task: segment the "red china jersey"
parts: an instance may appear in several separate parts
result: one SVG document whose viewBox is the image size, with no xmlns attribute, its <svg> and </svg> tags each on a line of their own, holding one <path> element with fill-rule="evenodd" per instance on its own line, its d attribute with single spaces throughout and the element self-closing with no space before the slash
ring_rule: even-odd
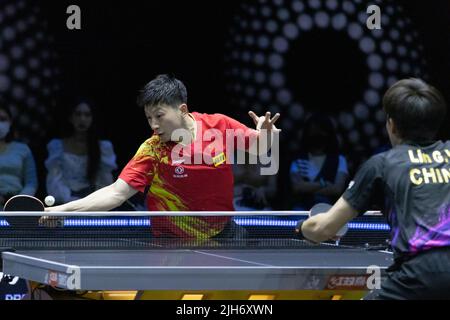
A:
<svg viewBox="0 0 450 320">
<path fill-rule="evenodd" d="M 161 143 L 159 136 L 155 135 L 143 143 L 135 155 L 123 170 L 119 177 L 135 189 L 141 192 L 146 192 L 147 206 L 149 211 L 233 211 L 233 175 L 231 165 L 228 161 L 235 156 L 234 150 L 239 149 L 248 150 L 249 146 L 257 139 L 258 132 L 233 119 L 221 114 L 208 114 L 192 113 L 191 115 L 196 122 L 196 135 L 194 141 L 188 145 L 173 142 Z M 231 217 L 174 217 L 152 217 L 152 231 L 155 237 L 178 237 L 196 239 L 207 239 L 220 233 Z"/>
</svg>

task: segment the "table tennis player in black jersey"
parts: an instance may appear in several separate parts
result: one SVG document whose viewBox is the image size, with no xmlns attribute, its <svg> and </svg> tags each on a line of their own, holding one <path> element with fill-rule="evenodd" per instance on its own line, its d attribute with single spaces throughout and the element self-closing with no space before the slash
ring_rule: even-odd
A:
<svg viewBox="0 0 450 320">
<path fill-rule="evenodd" d="M 388 270 L 386 279 L 382 282 L 380 287 L 370 292 L 364 299 L 450 299 L 450 141 L 436 141 L 435 137 L 446 116 L 446 105 L 443 97 L 437 89 L 419 79 L 405 79 L 394 84 L 386 93 L 383 99 L 383 106 L 386 116 L 386 126 L 393 149 L 372 157 L 361 166 L 347 190 L 328 212 L 309 218 L 297 228 L 301 236 L 313 242 L 321 242 L 334 237 L 339 229 L 346 223 L 374 205 L 378 206 L 387 217 L 391 230 L 391 242 L 395 263 Z"/>
</svg>

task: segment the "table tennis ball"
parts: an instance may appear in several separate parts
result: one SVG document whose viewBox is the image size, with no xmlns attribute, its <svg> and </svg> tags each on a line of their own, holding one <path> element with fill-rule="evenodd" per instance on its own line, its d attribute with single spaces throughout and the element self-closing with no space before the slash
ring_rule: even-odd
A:
<svg viewBox="0 0 450 320">
<path fill-rule="evenodd" d="M 48 206 L 53 206 L 55 202 L 55 198 L 52 196 L 47 196 L 44 201 L 46 202 L 44 203 Z"/>
</svg>

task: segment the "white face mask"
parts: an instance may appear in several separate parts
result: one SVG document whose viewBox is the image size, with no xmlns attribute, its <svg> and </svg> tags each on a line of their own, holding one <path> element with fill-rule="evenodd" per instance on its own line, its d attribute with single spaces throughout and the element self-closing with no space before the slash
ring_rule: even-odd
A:
<svg viewBox="0 0 450 320">
<path fill-rule="evenodd" d="M 8 134 L 10 130 L 11 125 L 10 122 L 6 121 L 0 121 L 0 139 L 4 139 Z"/>
</svg>

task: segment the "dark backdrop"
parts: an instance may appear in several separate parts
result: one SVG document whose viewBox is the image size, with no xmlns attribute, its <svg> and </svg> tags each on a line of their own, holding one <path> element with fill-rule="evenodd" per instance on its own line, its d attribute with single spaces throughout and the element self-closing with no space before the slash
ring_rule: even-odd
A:
<svg viewBox="0 0 450 320">
<path fill-rule="evenodd" d="M 115 2 L 99 0 L 93 1 L 63 1 L 41 0 L 42 15 L 49 21 L 48 30 L 55 38 L 53 45 L 57 53 L 57 61 L 62 71 L 58 78 L 60 85 L 55 109 L 56 119 L 64 115 L 64 100 L 74 93 L 91 96 L 96 102 L 104 136 L 113 141 L 118 157 L 119 167 L 123 167 L 150 132 L 142 112 L 135 104 L 137 92 L 144 84 L 160 73 L 172 73 L 183 81 L 188 89 L 190 110 L 213 113 L 219 112 L 238 117 L 241 122 L 252 125 L 251 121 L 233 104 L 225 90 L 226 81 L 224 73 L 226 49 L 225 44 L 232 21 L 241 10 L 242 3 L 237 1 L 121 1 Z M 413 25 L 418 32 L 424 46 L 423 54 L 428 66 L 428 80 L 440 89 L 450 102 L 450 3 L 445 0 L 432 2 L 416 1 L 395 1 L 402 4 Z M 78 4 L 82 10 L 82 31 L 69 31 L 66 27 L 66 7 L 71 4 Z M 324 59 L 324 52 L 332 46 L 338 50 L 340 44 L 312 38 L 318 59 Z M 279 189 L 282 195 L 287 187 L 287 169 L 290 157 L 284 157 Z M 295 59 L 291 59 L 288 71 L 294 74 L 297 67 Z M 449 126 L 445 125 L 440 136 L 446 138 L 450 136 Z M 356 62 L 353 69 L 347 72 L 356 74 L 362 70 Z M 49 137 L 56 134 L 57 121 L 48 133 Z M 312 88 L 315 94 L 320 94 L 320 88 Z M 351 99 L 353 91 L 343 93 Z M 320 97 L 326 104 L 327 94 Z M 352 158 L 350 149 L 345 156 Z M 308 84 L 308 78 L 303 78 L 304 83 Z M 285 148 L 281 148 L 285 153 L 290 151 Z"/>
</svg>

